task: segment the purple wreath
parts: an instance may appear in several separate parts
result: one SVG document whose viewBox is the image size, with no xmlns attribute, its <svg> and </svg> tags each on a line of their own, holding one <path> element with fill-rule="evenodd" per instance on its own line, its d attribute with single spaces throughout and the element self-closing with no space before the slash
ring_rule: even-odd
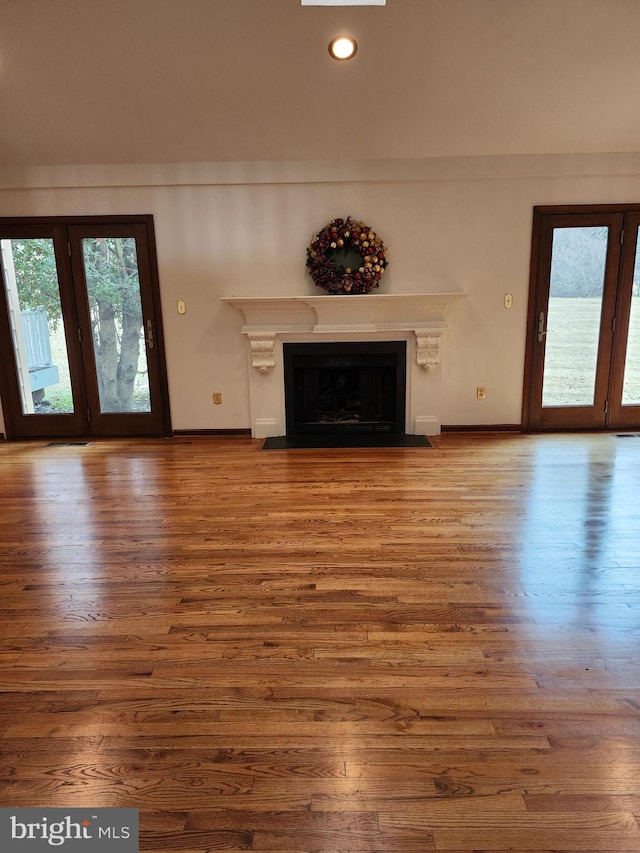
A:
<svg viewBox="0 0 640 853">
<path fill-rule="evenodd" d="M 380 280 L 388 264 L 385 245 L 372 229 L 363 222 L 357 222 L 349 216 L 346 220 L 339 218 L 333 220 L 314 236 L 307 250 L 306 267 L 316 285 L 331 293 L 346 293 L 359 294 L 368 293 L 379 286 Z"/>
</svg>

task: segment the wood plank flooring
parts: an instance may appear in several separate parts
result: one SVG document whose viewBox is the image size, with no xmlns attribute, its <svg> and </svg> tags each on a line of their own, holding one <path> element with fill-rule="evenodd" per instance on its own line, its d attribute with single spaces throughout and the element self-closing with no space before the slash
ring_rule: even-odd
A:
<svg viewBox="0 0 640 853">
<path fill-rule="evenodd" d="M 148 853 L 252 850 L 257 853 L 407 853 L 484 851 L 638 853 L 640 843 L 640 439 L 606 435 L 518 436 L 444 435 L 433 448 L 261 451 L 259 442 L 244 438 L 92 441 L 86 446 L 49 446 L 46 442 L 0 444 L 0 806 L 133 807 L 140 809 L 140 848 Z"/>
</svg>

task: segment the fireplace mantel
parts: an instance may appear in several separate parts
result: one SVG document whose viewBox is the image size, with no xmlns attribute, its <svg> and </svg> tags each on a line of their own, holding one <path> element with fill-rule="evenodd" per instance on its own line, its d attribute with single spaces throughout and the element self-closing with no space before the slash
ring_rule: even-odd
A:
<svg viewBox="0 0 640 853">
<path fill-rule="evenodd" d="M 443 333 L 447 328 L 446 316 L 449 308 L 468 294 L 461 291 L 449 292 L 391 294 L 225 297 L 221 301 L 241 311 L 244 321 L 241 332 L 248 338 L 252 375 L 275 376 L 275 381 L 267 386 L 250 377 L 250 403 L 253 437 L 284 434 L 284 404 L 282 392 L 282 341 L 379 340 L 405 339 L 411 341 L 411 359 L 418 374 L 431 373 L 440 365 Z M 408 398 L 410 407 L 407 420 L 416 434 L 436 434 L 440 428 L 440 413 L 419 414 L 417 406 L 419 379 L 410 372 Z M 431 403 L 440 405 L 440 380 L 432 388 Z"/>
<path fill-rule="evenodd" d="M 313 332 L 317 334 L 336 332 L 364 332 L 384 330 L 411 330 L 426 328 L 446 328 L 445 315 L 447 308 L 467 294 L 462 292 L 441 292 L 436 293 L 339 295 L 279 297 L 225 297 L 222 301 L 236 307 L 243 313 L 245 321 L 242 332 L 248 334 L 270 330 L 276 334 L 286 332 Z"/>
<path fill-rule="evenodd" d="M 436 293 L 303 296 L 297 297 L 228 297 L 221 300 L 242 311 L 245 321 L 241 332 L 249 337 L 253 367 L 264 373 L 275 366 L 274 349 L 276 335 L 305 333 L 320 336 L 349 333 L 357 339 L 371 333 L 414 332 L 417 343 L 416 363 L 424 369 L 431 370 L 440 360 L 441 332 L 446 329 L 445 312 L 450 305 L 467 294 L 460 292 L 442 292 Z"/>
</svg>

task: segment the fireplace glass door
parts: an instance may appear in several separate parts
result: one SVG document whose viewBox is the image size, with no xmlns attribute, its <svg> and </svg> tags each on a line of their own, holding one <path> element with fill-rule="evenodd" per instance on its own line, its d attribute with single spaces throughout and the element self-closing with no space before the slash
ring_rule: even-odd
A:
<svg viewBox="0 0 640 853">
<path fill-rule="evenodd" d="M 365 343 L 284 344 L 285 396 L 287 435 L 326 434 L 345 432 L 381 432 L 402 434 L 405 427 L 406 342 L 371 342 Z"/>
</svg>

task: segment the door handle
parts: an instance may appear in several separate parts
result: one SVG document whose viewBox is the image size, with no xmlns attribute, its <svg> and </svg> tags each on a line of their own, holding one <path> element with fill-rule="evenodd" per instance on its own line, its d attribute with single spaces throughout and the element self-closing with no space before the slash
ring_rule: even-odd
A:
<svg viewBox="0 0 640 853">
<path fill-rule="evenodd" d="M 147 333 L 146 338 L 147 346 L 149 350 L 152 350 L 154 346 L 154 341 L 152 321 L 149 318 L 146 322 Z"/>
<path fill-rule="evenodd" d="M 544 340 L 544 336 L 548 333 L 545 329 L 545 315 L 542 311 L 539 316 L 538 325 L 538 342 L 542 342 Z"/>
</svg>

